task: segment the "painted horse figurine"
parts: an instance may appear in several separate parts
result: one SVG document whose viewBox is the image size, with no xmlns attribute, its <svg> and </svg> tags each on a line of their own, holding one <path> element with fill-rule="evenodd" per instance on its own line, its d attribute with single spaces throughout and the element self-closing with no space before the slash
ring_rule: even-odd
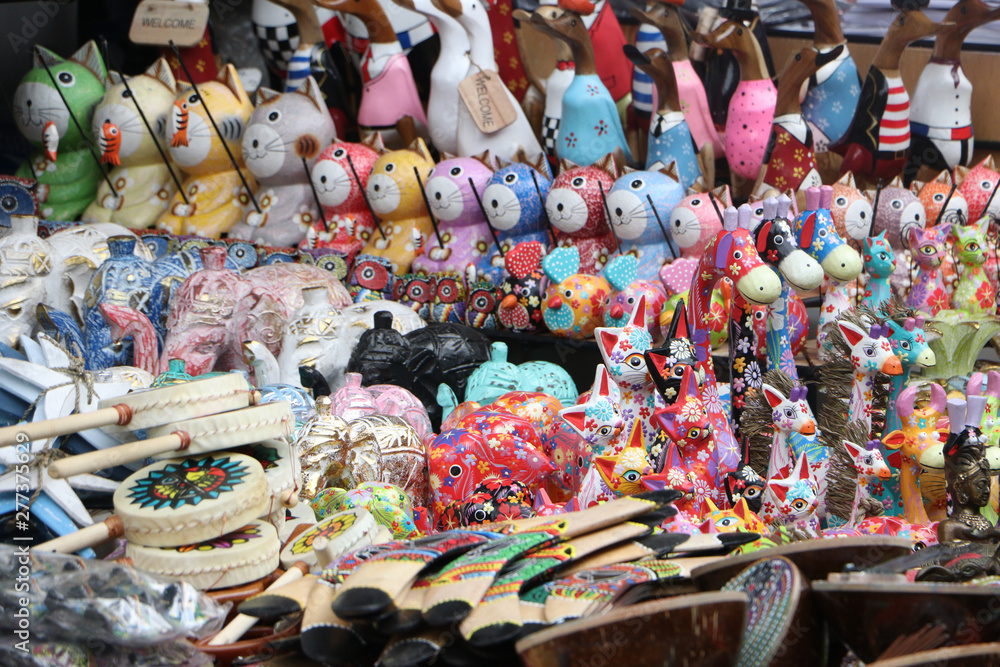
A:
<svg viewBox="0 0 1000 667">
<path fill-rule="evenodd" d="M 868 491 L 869 486 L 877 480 L 885 481 L 889 479 L 891 472 L 879 448 L 880 441 L 876 440 L 868 441 L 863 448 L 847 440 L 842 440 L 843 444 L 846 448 L 853 467 L 857 473 L 857 483 L 853 500 L 851 512 L 845 527 L 852 528 L 857 524 L 858 514 L 862 499 L 871 497 Z"/>
<path fill-rule="evenodd" d="M 864 331 L 861 327 L 842 319 L 837 324 L 851 350 L 851 361 L 854 371 L 854 378 L 848 412 L 848 422 L 862 421 L 865 425 L 866 432 L 871 432 L 873 398 L 875 375 L 880 372 L 890 376 L 902 374 L 902 366 L 898 357 L 893 353 L 888 337 L 889 328 L 878 325 L 872 325 L 869 331 Z"/>
</svg>

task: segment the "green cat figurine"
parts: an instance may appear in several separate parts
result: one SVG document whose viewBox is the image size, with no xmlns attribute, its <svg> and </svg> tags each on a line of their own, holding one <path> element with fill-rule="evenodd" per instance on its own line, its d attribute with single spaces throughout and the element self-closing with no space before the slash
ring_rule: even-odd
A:
<svg viewBox="0 0 1000 667">
<path fill-rule="evenodd" d="M 987 232 L 989 225 L 989 219 L 984 217 L 977 223 L 964 226 L 958 225 L 953 226 L 952 231 L 956 256 L 962 267 L 962 272 L 952 296 L 951 304 L 953 309 L 973 315 L 992 314 L 996 306 L 995 302 L 996 294 L 984 267 L 989 247 Z"/>
<path fill-rule="evenodd" d="M 33 153 L 17 172 L 17 176 L 38 181 L 40 186 L 37 191 L 42 215 L 46 219 L 75 220 L 94 199 L 102 174 L 87 146 L 87 140 L 79 129 L 89 133 L 93 109 L 105 94 L 106 67 L 95 42 L 89 41 L 67 60 L 40 46 L 35 49 L 35 67 L 24 76 L 15 92 L 13 110 L 18 129 L 39 151 Z M 70 116 L 69 109 L 75 115 L 79 128 Z M 53 78 L 58 82 L 59 91 L 53 83 Z M 51 71 L 51 79 L 44 65 Z"/>
</svg>

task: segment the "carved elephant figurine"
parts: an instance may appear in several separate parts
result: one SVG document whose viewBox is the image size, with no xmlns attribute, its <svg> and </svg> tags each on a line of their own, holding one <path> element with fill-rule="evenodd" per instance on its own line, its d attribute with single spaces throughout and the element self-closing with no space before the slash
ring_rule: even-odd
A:
<svg viewBox="0 0 1000 667">
<path fill-rule="evenodd" d="M 135 338 L 135 365 L 142 367 L 152 366 L 156 372 L 165 370 L 170 359 L 180 359 L 185 362 L 187 372 L 194 376 L 217 370 L 248 370 L 243 354 L 243 341 L 259 341 L 276 357 L 280 355 L 285 322 L 294 311 L 304 304 L 302 292 L 310 287 L 325 287 L 328 293 L 328 304 L 338 309 L 352 303 L 346 289 L 329 273 L 318 267 L 286 263 L 263 266 L 241 274 L 225 267 L 226 248 L 214 246 L 200 249 L 203 269 L 194 273 L 181 284 L 170 302 L 166 325 L 167 332 L 162 354 L 158 354 L 155 330 L 148 318 L 133 309 L 104 304 L 101 311 L 112 325 L 113 333 L 119 338 L 130 335 Z"/>
<path fill-rule="evenodd" d="M 108 238 L 115 236 L 134 236 L 128 229 L 112 223 L 99 223 L 69 227 L 43 239 L 38 236 L 38 219 L 32 216 L 11 216 L 10 233 L 0 239 L 0 341 L 15 347 L 22 335 L 30 336 L 37 325 L 36 308 L 42 304 L 71 315 L 82 325 L 84 292 L 90 284 L 93 273 L 109 257 Z M 138 257 L 149 260 L 151 256 L 145 245 L 139 244 L 134 251 Z"/>
</svg>

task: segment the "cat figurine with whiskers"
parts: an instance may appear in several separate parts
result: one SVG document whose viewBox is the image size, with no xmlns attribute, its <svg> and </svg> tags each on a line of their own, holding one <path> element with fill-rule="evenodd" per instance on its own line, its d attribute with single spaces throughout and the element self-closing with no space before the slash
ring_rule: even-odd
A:
<svg viewBox="0 0 1000 667">
<path fill-rule="evenodd" d="M 173 234 L 191 234 L 215 239 L 232 229 L 241 219 L 244 205 L 250 204 L 250 198 L 243 186 L 238 167 L 250 188 L 255 189 L 254 177 L 247 171 L 243 162 L 240 146 L 244 130 L 253 110 L 251 100 L 244 89 L 234 66 L 230 64 L 222 71 L 217 79 L 199 84 L 200 95 L 188 88 L 175 99 L 167 132 L 170 156 L 187 176 L 182 183 L 183 195 L 176 193 L 168 210 L 158 218 L 157 227 Z M 205 110 L 207 106 L 218 128 L 218 134 Z"/>
<path fill-rule="evenodd" d="M 242 140 L 242 154 L 248 170 L 258 182 L 257 196 L 260 212 L 250 202 L 243 207 L 243 219 L 230 230 L 230 237 L 262 243 L 271 246 L 294 246 L 300 243 L 320 216 L 310 184 L 310 169 L 321 152 L 335 138 L 335 127 L 316 81 L 311 76 L 295 91 L 282 93 L 266 88 L 258 89 L 258 105 L 251 116 Z"/>
<path fill-rule="evenodd" d="M 113 166 L 109 177 L 116 191 L 114 193 L 103 179 L 98 185 L 96 197 L 83 214 L 82 219 L 87 222 L 114 222 L 133 229 L 145 229 L 155 224 L 158 217 L 165 211 L 177 188 L 159 149 L 166 149 L 165 136 L 166 125 L 177 94 L 177 83 L 165 58 L 160 58 L 142 74 L 128 78 L 128 88 L 118 72 L 111 72 L 104 97 L 93 112 L 92 133 L 97 138 L 102 162 Z M 155 136 L 147 128 L 140 114 L 139 108 L 152 126 Z"/>
</svg>

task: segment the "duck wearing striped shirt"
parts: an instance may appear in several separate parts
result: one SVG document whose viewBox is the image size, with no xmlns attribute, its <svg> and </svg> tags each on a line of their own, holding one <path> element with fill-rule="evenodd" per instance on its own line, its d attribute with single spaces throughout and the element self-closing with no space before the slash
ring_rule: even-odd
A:
<svg viewBox="0 0 1000 667">
<path fill-rule="evenodd" d="M 853 172 L 857 178 L 874 181 L 880 179 L 890 180 L 902 172 L 910 146 L 910 100 L 900 76 L 900 61 L 903 50 L 912 42 L 934 35 L 949 24 L 935 24 L 918 10 L 901 12 L 892 22 L 869 69 L 861 91 L 861 95 L 851 126 L 843 140 L 832 149 L 844 155 L 840 173 Z"/>
</svg>

